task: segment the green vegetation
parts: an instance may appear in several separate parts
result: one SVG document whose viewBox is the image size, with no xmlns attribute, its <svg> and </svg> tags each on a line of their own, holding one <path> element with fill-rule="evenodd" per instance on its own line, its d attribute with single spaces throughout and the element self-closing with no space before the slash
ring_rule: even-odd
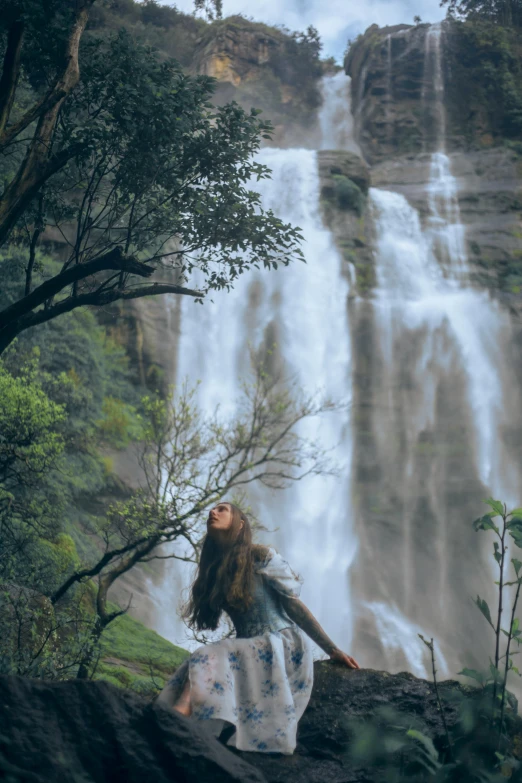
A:
<svg viewBox="0 0 522 783">
<path fill-rule="evenodd" d="M 511 27 L 518 28 L 522 27 L 522 4 L 521 0 L 441 0 L 441 6 L 448 6 L 448 14 L 450 17 L 459 16 L 469 21 L 480 20 L 488 21 L 507 28 Z"/>
<path fill-rule="evenodd" d="M 299 229 L 282 223 L 272 211 L 262 209 L 259 193 L 249 189 L 250 180 L 269 177 L 269 170 L 254 159 L 263 138 L 270 138 L 271 125 L 259 119 L 256 108 L 245 112 L 236 102 L 212 109 L 213 81 L 206 76 L 189 77 L 175 60 L 162 61 L 154 51 L 137 43 L 124 29 L 110 36 L 83 36 L 92 0 L 64 8 L 55 2 L 37 13 L 32 0 L 14 0 L 9 14 L 1 19 L 0 31 L 5 43 L 4 94 L 0 93 L 0 171 L 5 186 L 0 197 L 0 243 L 9 241 L 26 255 L 24 295 L 0 314 L 0 353 L 22 332 L 83 306 L 105 306 L 112 302 L 168 293 L 203 298 L 209 290 L 229 288 L 238 276 L 253 266 L 276 268 L 302 256 Z M 62 238 L 66 254 L 59 269 L 39 268 L 38 257 L 49 230 Z M 168 282 L 142 283 L 157 272 L 171 276 Z M 198 269 L 198 288 L 186 288 Z"/>
<path fill-rule="evenodd" d="M 94 674 L 94 679 L 103 679 L 119 686 L 130 688 L 143 694 L 155 694 L 189 654 L 187 651 L 175 646 L 127 614 L 118 618 L 107 628 L 102 640 L 100 651 L 100 658 Z M 112 610 L 118 608 L 113 606 Z"/>
<path fill-rule="evenodd" d="M 333 175 L 334 187 L 336 203 L 339 209 L 343 210 L 353 210 L 359 217 L 362 215 L 366 202 L 365 196 L 359 186 L 345 175 L 340 174 L 338 175 Z"/>
<path fill-rule="evenodd" d="M 465 22 L 454 21 L 450 27 L 447 51 L 447 69 L 451 76 L 446 85 L 448 111 L 451 121 L 462 135 L 472 146 L 489 145 L 512 139 L 516 141 L 522 134 L 522 45 L 517 31 L 480 19 L 472 19 Z"/>
<path fill-rule="evenodd" d="M 493 652 L 488 665 L 481 671 L 465 667 L 459 674 L 472 680 L 475 687 L 456 689 L 446 682 L 442 689 L 437 680 L 434 642 L 419 635 L 430 652 L 435 693 L 444 730 L 444 740 L 438 746 L 419 729 L 414 718 L 387 709 L 377 710 L 375 720 L 365 725 L 350 720 L 348 728 L 352 736 L 351 755 L 355 762 L 375 770 L 375 782 L 400 783 L 411 779 L 421 783 L 500 783 L 505 779 L 521 780 L 520 747 L 521 720 L 517 716 L 517 699 L 507 690 L 510 675 L 522 676 L 513 657 L 521 651 L 522 631 L 517 614 L 522 583 L 522 561 L 515 557 L 508 558 L 508 539 L 517 549 L 522 549 L 522 507 L 508 512 L 506 505 L 490 497 L 485 502 L 490 507 L 486 514 L 473 522 L 473 530 L 494 533 L 493 552 L 497 573 L 497 604 L 493 611 L 480 595 L 474 601 L 493 633 Z M 457 710 L 457 720 L 450 725 L 446 719 L 446 712 Z"/>
</svg>

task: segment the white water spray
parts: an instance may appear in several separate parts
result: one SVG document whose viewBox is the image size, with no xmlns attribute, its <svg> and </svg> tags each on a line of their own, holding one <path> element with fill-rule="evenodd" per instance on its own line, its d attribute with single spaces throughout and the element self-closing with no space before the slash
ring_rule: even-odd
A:
<svg viewBox="0 0 522 783">
<path fill-rule="evenodd" d="M 294 379 L 305 394 L 319 389 L 330 399 L 349 403 L 351 394 L 351 351 L 347 315 L 348 283 L 342 272 L 342 260 L 320 218 L 317 153 L 302 149 L 264 149 L 258 159 L 272 170 L 272 178 L 253 185 L 261 194 L 264 208 L 271 209 L 283 220 L 302 227 L 306 265 L 298 262 L 272 273 L 252 271 L 240 277 L 231 293 L 218 293 L 201 308 L 187 299 L 183 302 L 177 380 L 199 381 L 198 404 L 210 414 L 218 404 L 224 414 L 232 415 L 240 386 L 249 368 L 249 346 L 257 347 L 275 339 L 279 358 L 287 376 Z M 264 524 L 277 530 L 266 539 L 275 544 L 305 579 L 303 598 L 338 644 L 350 648 L 353 622 L 349 572 L 357 547 L 351 516 L 349 495 L 352 451 L 351 412 L 348 408 L 302 425 L 300 434 L 317 440 L 332 452 L 341 469 L 342 477 L 309 477 L 283 493 L 257 489 L 252 499 Z M 151 587 L 158 609 L 155 627 L 165 637 L 179 644 L 193 646 L 175 615 L 181 588 L 188 586 L 191 570 L 172 560 L 160 589 Z M 325 106 L 320 120 L 325 134 L 324 145 L 346 143 L 329 128 L 342 107 L 346 115 L 347 81 L 331 76 L 324 84 Z"/>
<path fill-rule="evenodd" d="M 320 150 L 345 150 L 360 154 L 360 150 L 354 138 L 354 122 L 351 110 L 350 81 L 342 71 L 334 75 L 327 76 L 322 80 L 321 91 L 323 99 L 323 104 L 319 116 L 319 123 L 321 134 Z"/>
<path fill-rule="evenodd" d="M 462 440 L 444 434 L 441 444 L 445 450 L 450 447 L 465 454 L 464 445 L 472 435 L 471 451 L 477 477 L 484 489 L 514 505 L 517 488 L 516 469 L 503 435 L 516 411 L 507 389 L 516 384 L 502 350 L 510 338 L 509 318 L 486 293 L 470 286 L 465 237 L 458 201 L 458 188 L 445 147 L 446 140 L 440 26 L 433 26 L 426 35 L 426 72 L 431 74 L 432 113 L 435 151 L 431 155 L 427 193 L 428 216 L 424 228 L 416 210 L 398 193 L 371 189 L 370 194 L 377 236 L 376 251 L 377 289 L 373 307 L 382 364 L 378 383 L 382 390 L 373 419 L 380 464 L 389 472 L 387 483 L 393 483 L 394 494 L 401 498 L 401 513 L 395 534 L 401 561 L 393 563 L 394 574 L 378 574 L 375 593 L 380 597 L 365 604 L 374 617 L 375 629 L 387 659 L 405 661 L 414 672 L 423 676 L 423 644 L 417 637 L 420 616 L 441 642 L 448 633 L 455 578 L 451 565 L 459 537 L 448 523 L 453 513 L 445 500 L 445 486 L 453 477 L 444 476 L 444 463 L 434 450 L 428 475 L 423 466 L 424 443 L 432 452 L 437 443 L 437 428 L 454 414 L 440 408 L 449 404 L 461 412 Z M 425 544 L 419 537 L 422 506 L 430 521 L 425 533 Z M 375 548 L 375 538 L 362 536 L 361 549 L 368 553 Z M 400 447 L 402 466 L 393 469 L 394 450 Z M 452 652 L 460 645 L 453 640 L 443 641 Z M 445 667 L 441 649 L 438 656 L 442 672 Z M 426 590 L 432 601 L 421 598 Z"/>
</svg>

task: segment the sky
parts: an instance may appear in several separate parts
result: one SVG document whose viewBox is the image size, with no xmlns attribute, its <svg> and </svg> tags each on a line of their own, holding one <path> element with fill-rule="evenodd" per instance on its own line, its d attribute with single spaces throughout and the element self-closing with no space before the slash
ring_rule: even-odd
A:
<svg viewBox="0 0 522 783">
<path fill-rule="evenodd" d="M 432 23 L 442 19 L 445 15 L 445 9 L 440 8 L 440 0 L 223 0 L 224 16 L 240 13 L 250 18 L 273 25 L 282 24 L 293 30 L 304 31 L 310 24 L 317 28 L 323 42 L 323 56 L 335 56 L 340 62 L 348 40 L 354 38 L 373 23 L 383 26 L 403 23 L 412 24 L 414 15 L 421 15 L 422 21 Z M 161 0 L 162 4 L 175 5 L 179 10 L 190 13 L 194 10 L 193 0 Z"/>
</svg>

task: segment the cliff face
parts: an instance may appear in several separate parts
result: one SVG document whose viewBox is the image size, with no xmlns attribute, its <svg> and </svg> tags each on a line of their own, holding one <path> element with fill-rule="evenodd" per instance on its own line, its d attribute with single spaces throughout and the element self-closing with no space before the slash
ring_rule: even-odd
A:
<svg viewBox="0 0 522 783">
<path fill-rule="evenodd" d="M 522 46 L 517 36 L 509 31 L 487 23 L 444 22 L 441 27 L 427 25 L 384 27 L 373 25 L 351 46 L 345 59 L 345 71 L 352 79 L 352 106 L 356 122 L 356 133 L 366 159 L 373 164 L 388 158 L 434 151 L 437 147 L 439 132 L 443 130 L 447 152 L 492 148 L 510 141 L 517 142 L 522 137 L 522 89 L 519 84 L 522 71 Z M 440 97 L 444 94 L 444 116 L 440 117 Z M 434 73 L 439 67 L 441 72 L 439 76 Z"/>
<path fill-rule="evenodd" d="M 472 281 L 491 290 L 510 306 L 518 308 L 522 286 L 522 254 L 521 247 L 522 225 L 522 156 L 515 148 L 503 145 L 488 149 L 454 152 L 451 156 L 452 173 L 457 181 L 460 218 L 466 229 L 466 246 Z M 372 168 L 372 181 L 375 187 L 392 190 L 403 194 L 419 212 L 422 218 L 426 218 L 428 213 L 427 184 L 429 179 L 430 155 L 422 154 L 415 156 L 406 156 L 382 160 Z"/>
<path fill-rule="evenodd" d="M 369 169 L 362 159 L 354 153 L 335 150 L 327 150 L 318 152 L 318 161 L 321 190 L 320 196 L 323 219 L 330 230 L 344 261 L 344 271 L 351 284 L 352 294 L 364 295 L 375 286 L 372 241 L 372 224 L 367 197 L 371 182 Z"/>
<path fill-rule="evenodd" d="M 437 48 L 433 26 L 379 28 L 374 24 L 351 47 L 345 61 L 345 70 L 352 79 L 352 106 L 355 118 L 357 139 L 365 157 L 372 165 L 373 186 L 402 193 L 419 212 L 422 219 L 427 217 L 431 156 L 444 138 L 444 147 L 451 159 L 451 173 L 457 179 L 460 217 L 466 229 L 466 243 L 473 281 L 499 292 L 516 306 L 522 283 L 522 269 L 520 245 L 522 198 L 522 126 L 517 119 L 522 100 L 513 85 L 522 66 L 522 52 L 516 39 L 490 25 L 444 23 Z M 484 73 L 496 58 L 495 77 L 488 82 Z M 493 80 L 500 79 L 497 92 L 492 96 Z M 436 74 L 437 58 L 440 69 L 440 84 Z"/>
<path fill-rule="evenodd" d="M 364 155 L 370 163 L 401 154 L 414 154 L 423 150 L 423 129 L 422 102 L 424 78 L 423 68 L 424 62 L 425 27 L 411 27 L 404 25 L 381 28 L 373 24 L 350 48 L 345 61 L 345 71 L 352 79 L 352 110 L 354 114 L 356 135 Z"/>
<path fill-rule="evenodd" d="M 246 108 L 254 106 L 262 110 L 275 126 L 273 142 L 274 146 L 312 146 L 316 129 L 316 110 L 321 101 L 318 85 L 321 68 L 318 62 L 313 62 L 296 40 L 280 30 L 263 24 L 250 22 L 242 17 L 230 17 L 222 21 L 213 23 L 199 40 L 195 48 L 190 68 L 194 72 L 215 77 L 218 83 L 214 100 L 218 104 L 234 99 Z"/>
</svg>

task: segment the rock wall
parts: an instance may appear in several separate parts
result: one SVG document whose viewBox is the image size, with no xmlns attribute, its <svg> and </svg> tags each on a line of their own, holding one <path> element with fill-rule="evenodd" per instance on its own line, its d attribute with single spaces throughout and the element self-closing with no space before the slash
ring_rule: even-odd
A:
<svg viewBox="0 0 522 783">
<path fill-rule="evenodd" d="M 450 156 L 452 174 L 457 178 L 461 219 L 466 228 L 466 240 L 473 281 L 499 294 L 512 307 L 519 309 L 519 295 L 522 291 L 522 168 L 522 130 L 511 137 L 502 134 L 502 128 L 508 123 L 511 109 L 507 103 L 493 112 L 487 92 L 477 81 L 475 70 L 478 66 L 468 51 L 470 36 L 480 41 L 475 25 L 444 24 L 441 41 L 442 89 L 444 96 L 444 118 L 440 118 L 433 86 L 433 74 L 427 57 L 429 25 L 380 28 L 373 24 L 351 47 L 345 60 L 345 70 L 352 79 L 352 102 L 357 140 L 367 161 L 371 164 L 371 177 L 373 186 L 402 193 L 425 219 L 428 211 L 427 187 L 430 177 L 430 160 L 437 143 L 436 127 L 442 122 L 445 132 L 445 147 Z M 522 53 L 510 43 L 510 73 L 515 74 L 522 65 Z M 510 42 L 497 42 L 499 57 Z M 483 42 L 484 51 L 475 55 L 494 56 Z"/>
<path fill-rule="evenodd" d="M 374 24 L 351 45 L 344 62 L 345 71 L 352 79 L 352 104 L 359 143 L 367 160 L 373 164 L 388 158 L 434 151 L 437 141 L 438 88 L 433 79 L 434 56 L 433 41 L 433 26 L 422 24 L 415 26 L 402 25 L 380 28 Z M 447 152 L 492 148 L 510 141 L 516 144 L 522 137 L 522 45 L 516 34 L 489 23 L 444 22 L 442 26 L 441 57 L 445 113 L 444 124 Z"/>
<path fill-rule="evenodd" d="M 317 108 L 322 100 L 318 89 L 321 70 L 320 62 L 314 62 L 306 55 L 293 38 L 281 30 L 259 23 L 255 23 L 239 17 L 231 17 L 211 25 L 196 45 L 190 68 L 194 72 L 214 77 L 218 82 L 214 100 L 218 104 L 235 100 L 249 110 L 253 106 L 262 110 L 275 127 L 273 146 L 315 146 L 317 131 Z"/>
<path fill-rule="evenodd" d="M 352 108 L 357 139 L 365 157 L 372 164 L 385 158 L 407 153 L 413 154 L 423 150 L 423 118 L 421 109 L 424 79 L 423 69 L 426 26 L 412 27 L 404 25 L 380 28 L 373 24 L 350 48 L 345 59 L 345 70 L 352 80 Z"/>
<path fill-rule="evenodd" d="M 345 272 L 352 286 L 351 294 L 366 295 L 375 285 L 372 243 L 372 222 L 368 207 L 367 196 L 371 182 L 369 169 L 361 158 L 353 153 L 343 151 L 327 150 L 318 152 L 318 160 L 321 189 L 320 195 L 323 218 L 333 235 L 336 244 L 345 262 Z"/>
</svg>

